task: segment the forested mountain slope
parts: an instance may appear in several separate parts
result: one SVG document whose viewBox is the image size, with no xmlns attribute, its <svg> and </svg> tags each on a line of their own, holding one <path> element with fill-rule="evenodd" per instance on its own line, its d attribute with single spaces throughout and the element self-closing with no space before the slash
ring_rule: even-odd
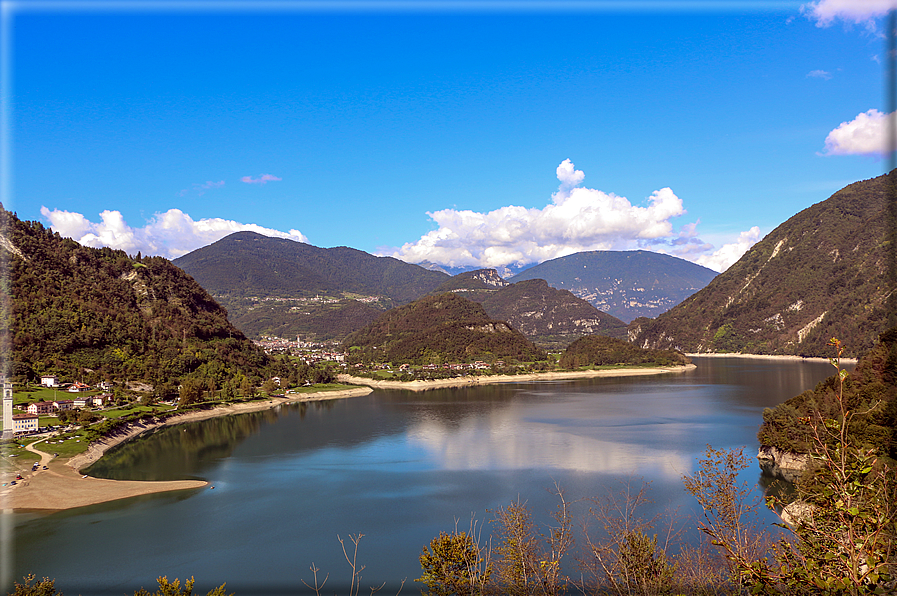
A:
<svg viewBox="0 0 897 596">
<path fill-rule="evenodd" d="M 896 255 L 888 240 L 887 192 L 897 179 L 896 171 L 888 175 L 851 184 L 831 197 L 800 212 L 779 226 L 751 248 L 742 258 L 691 298 L 654 320 L 635 320 L 630 326 L 630 338 L 639 345 L 657 348 L 675 348 L 688 352 L 740 352 L 760 354 L 786 354 L 806 356 L 828 356 L 831 351 L 827 344 L 830 337 L 839 337 L 853 358 L 871 348 L 886 326 L 886 301 L 893 287 L 889 269 Z"/>
<path fill-rule="evenodd" d="M 44 373 L 57 373 L 63 380 L 84 382 L 138 380 L 154 384 L 192 377 L 215 380 L 219 386 L 239 375 L 260 378 L 268 364 L 267 356 L 227 321 L 227 313 L 190 277 L 162 257 L 132 258 L 119 250 L 87 248 L 44 227 L 40 223 L 22 221 L 0 206 L 0 255 L 8 263 L 11 317 L 2 316 L 3 324 L 11 324 L 12 372 L 17 379 L 35 379 Z"/>
<path fill-rule="evenodd" d="M 213 295 L 303 297 L 313 296 L 317 293 L 339 295 L 347 292 L 370 296 L 382 296 L 396 304 L 404 304 L 427 294 L 449 278 L 446 274 L 427 270 L 390 257 L 378 257 L 349 247 L 321 248 L 290 240 L 268 237 L 252 232 L 236 232 L 210 245 L 196 250 L 173 261 Z"/>
<path fill-rule="evenodd" d="M 547 356 L 520 333 L 504 322 L 491 319 L 481 305 L 452 293 L 426 297 L 404 306 L 388 311 L 363 329 L 350 335 L 343 343 L 344 349 L 350 352 L 350 362 L 384 362 L 418 364 L 433 364 L 504 360 L 508 362 L 542 360 Z"/>
</svg>

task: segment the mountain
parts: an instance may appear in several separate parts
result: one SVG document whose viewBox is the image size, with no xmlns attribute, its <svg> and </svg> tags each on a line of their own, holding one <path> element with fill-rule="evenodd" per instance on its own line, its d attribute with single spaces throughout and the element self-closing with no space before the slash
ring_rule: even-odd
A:
<svg viewBox="0 0 897 596">
<path fill-rule="evenodd" d="M 831 354 L 827 340 L 837 336 L 849 350 L 845 355 L 855 357 L 871 348 L 886 327 L 886 300 L 894 284 L 887 281 L 894 262 L 893 245 L 889 243 L 887 198 L 897 178 L 897 170 L 888 175 L 851 184 L 828 199 L 803 210 L 773 230 L 730 267 L 692 297 L 653 321 L 637 320 L 630 325 L 630 338 L 640 346 L 662 348 L 673 347 L 688 352 L 736 352 L 826 357 Z"/>
<path fill-rule="evenodd" d="M 384 362 L 418 364 L 460 363 L 481 360 L 488 362 L 503 360 L 507 362 L 544 360 L 546 355 L 506 322 L 491 319 L 481 305 L 451 292 L 427 297 L 383 313 L 377 320 L 346 338 L 343 343 L 344 349 L 350 353 L 349 362 Z"/>
<path fill-rule="evenodd" d="M 490 291 L 510 285 L 509 282 L 502 278 L 495 269 L 479 269 L 457 274 L 448 279 L 435 289 L 433 293 L 442 293 L 462 290 L 467 291 L 485 290 Z"/>
<path fill-rule="evenodd" d="M 134 258 L 119 250 L 87 248 L 44 227 L 40 223 L 22 221 L 0 206 L 0 257 L 8 263 L 9 279 L 3 279 L 5 294 L 10 297 L 11 316 L 0 316 L 12 340 L 12 374 L 17 378 L 34 380 L 44 373 L 57 374 L 65 380 L 86 382 L 136 380 L 157 384 L 191 377 L 215 382 L 218 387 L 240 375 L 261 377 L 270 360 L 227 320 L 227 314 L 195 280 L 162 257 Z"/>
<path fill-rule="evenodd" d="M 544 279 L 551 287 L 567 290 L 603 311 L 628 323 L 638 317 L 655 317 L 678 304 L 705 286 L 717 275 L 714 271 L 679 258 L 647 251 L 592 251 L 578 253 L 543 262 L 510 278 L 511 282 L 534 279 Z"/>
<path fill-rule="evenodd" d="M 597 335 L 590 335 L 579 338 L 570 345 L 561 356 L 558 364 L 563 368 L 573 369 L 583 367 L 601 366 L 622 364 L 631 365 L 651 364 L 657 366 L 680 366 L 690 364 L 690 359 L 680 352 L 673 350 L 661 350 L 643 349 L 625 340 Z"/>
<path fill-rule="evenodd" d="M 552 288 L 542 279 L 526 280 L 512 284 L 505 280 L 493 269 L 483 269 L 455 275 L 437 288 L 436 292 L 453 292 L 483 305 L 488 315 L 495 319 L 506 321 L 532 341 L 545 348 L 565 347 L 581 336 L 596 333 L 618 337 L 626 337 L 626 323 L 600 310 L 568 291 Z"/>
<path fill-rule="evenodd" d="M 447 279 L 447 274 L 427 270 L 390 257 L 378 257 L 349 247 L 321 248 L 290 240 L 266 237 L 253 232 L 236 232 L 210 245 L 196 250 L 173 261 L 214 296 L 241 296 L 311 297 L 320 294 L 341 296 L 347 293 L 384 297 L 387 306 L 407 303 L 429 293 Z"/>
<path fill-rule="evenodd" d="M 584 300 L 575 296 L 570 291 L 551 288 L 545 280 L 535 279 L 514 283 L 495 291 L 481 301 L 489 317 L 507 321 L 532 341 L 547 347 L 565 347 L 572 341 L 584 335 L 596 334 L 626 337 L 626 324 L 621 320 L 599 310 Z"/>
<path fill-rule="evenodd" d="M 298 336 L 305 341 L 340 341 L 349 334 L 362 328 L 373 321 L 384 311 L 352 299 L 334 300 L 315 299 L 291 301 L 287 299 L 254 301 L 251 308 L 242 308 L 236 304 L 246 301 L 222 299 L 229 312 L 229 318 L 233 324 L 250 337 L 256 338 L 264 335 L 294 339 Z"/>
</svg>

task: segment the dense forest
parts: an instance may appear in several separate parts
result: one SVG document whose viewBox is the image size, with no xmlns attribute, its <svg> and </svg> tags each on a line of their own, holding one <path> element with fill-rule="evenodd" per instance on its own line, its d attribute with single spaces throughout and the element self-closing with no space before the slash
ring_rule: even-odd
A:
<svg viewBox="0 0 897 596">
<path fill-rule="evenodd" d="M 12 354 L 12 373 L 17 380 L 37 380 L 41 374 L 56 374 L 65 381 L 143 381 L 155 386 L 175 382 L 188 377 L 216 383 L 218 387 L 237 378 L 260 379 L 272 365 L 270 359 L 227 320 L 227 313 L 194 280 L 162 257 L 130 256 L 120 250 L 88 248 L 68 238 L 63 238 L 37 222 L 22 221 L 0 206 L 1 254 L 8 264 L 7 295 L 11 297 L 11 317 L 2 316 L 3 324 L 11 324 Z"/>
<path fill-rule="evenodd" d="M 390 362 L 396 364 L 433 364 L 504 360 L 508 363 L 543 360 L 548 356 L 505 322 L 491 319 L 481 305 L 452 293 L 425 297 L 410 304 L 388 311 L 363 329 L 350 335 L 343 343 L 351 363 Z"/>
<path fill-rule="evenodd" d="M 822 357 L 829 354 L 828 339 L 837 336 L 847 348 L 846 356 L 855 357 L 872 347 L 887 326 L 888 296 L 893 302 L 895 248 L 889 239 L 887 200 L 897 180 L 897 171 L 884 176 L 851 184 L 824 201 L 803 210 L 773 230 L 730 267 L 692 297 L 653 320 L 639 318 L 630 324 L 630 337 L 636 344 L 658 348 L 676 348 L 688 352 L 740 352 L 758 354 L 781 354 Z"/>
<path fill-rule="evenodd" d="M 238 232 L 174 260 L 174 264 L 186 271 L 214 296 L 255 296 L 306 297 L 319 293 L 341 295 L 345 292 L 384 297 L 395 304 L 405 304 L 429 293 L 448 278 L 444 273 L 432 271 L 389 257 L 378 257 L 349 247 L 321 248 L 290 240 L 268 237 L 252 232 Z"/>
<path fill-rule="evenodd" d="M 691 363 L 690 359 L 680 352 L 673 350 L 645 349 L 626 341 L 615 338 L 597 335 L 590 335 L 581 338 L 573 342 L 561 356 L 559 363 L 562 368 L 574 369 L 583 367 L 622 364 L 636 365 L 647 364 L 653 364 L 659 366 L 670 366 L 685 365 Z"/>
<path fill-rule="evenodd" d="M 862 447 L 873 447 L 893 459 L 897 459 L 897 328 L 892 328 L 881 335 L 879 343 L 861 357 L 855 369 L 845 380 L 843 390 L 845 404 L 853 416 L 849 430 L 852 441 Z M 808 453 L 813 442 L 813 423 L 821 419 L 838 419 L 839 406 L 837 398 L 840 385 L 837 375 L 833 375 L 814 388 L 794 397 L 774 408 L 765 408 L 763 415 L 763 423 L 757 436 L 761 444 L 797 453 Z"/>
<path fill-rule="evenodd" d="M 305 341 L 341 341 L 349 334 L 362 328 L 376 319 L 384 311 L 352 299 L 344 299 L 333 301 L 308 301 L 298 302 L 286 300 L 252 301 L 240 298 L 222 297 L 217 300 L 228 309 L 230 321 L 248 336 L 254 338 L 266 335 L 294 339 L 298 336 Z"/>
</svg>

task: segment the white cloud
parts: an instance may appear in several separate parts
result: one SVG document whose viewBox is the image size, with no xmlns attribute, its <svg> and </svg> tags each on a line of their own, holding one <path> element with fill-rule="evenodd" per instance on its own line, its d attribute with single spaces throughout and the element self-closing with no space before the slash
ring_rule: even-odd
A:
<svg viewBox="0 0 897 596">
<path fill-rule="evenodd" d="M 253 224 L 246 224 L 219 218 L 209 218 L 196 221 L 179 209 L 171 209 L 163 213 L 157 213 L 143 228 L 134 228 L 128 225 L 119 211 L 107 210 L 100 213 L 101 223 L 90 222 L 83 214 L 42 207 L 40 212 L 48 220 L 53 230 L 86 246 L 95 247 L 106 246 L 133 254 L 139 251 L 147 255 L 160 255 L 169 258 L 175 258 L 212 243 L 232 233 L 239 231 L 252 231 L 268 236 L 307 242 L 307 238 L 296 229 L 287 233 Z"/>
<path fill-rule="evenodd" d="M 248 184 L 258 184 L 263 185 L 269 182 L 277 181 L 281 181 L 283 179 L 269 174 L 263 174 L 258 178 L 253 178 L 250 176 L 245 176 L 241 178 L 241 181 Z"/>
<path fill-rule="evenodd" d="M 664 252 L 694 261 L 703 256 L 708 258 L 714 247 L 697 238 L 696 223 L 685 225 L 676 233 L 670 220 L 686 213 L 681 200 L 669 187 L 654 191 L 643 206 L 633 205 L 624 197 L 594 189 L 579 187 L 584 179 L 584 172 L 575 169 L 569 158 L 559 165 L 556 172 L 560 187 L 551 197 L 551 203 L 542 209 L 508 206 L 484 213 L 467 210 L 446 209 L 427 213 L 439 227 L 418 240 L 386 253 L 411 263 L 428 261 L 449 266 L 473 266 L 493 268 L 534 263 L 588 250 L 621 250 L 643 248 Z M 713 263 L 731 265 L 721 254 Z"/>
<path fill-rule="evenodd" d="M 820 78 L 826 80 L 830 80 L 832 77 L 831 73 L 823 70 L 814 70 L 809 72 L 806 76 L 809 78 Z"/>
<path fill-rule="evenodd" d="M 830 26 L 836 20 L 841 20 L 847 23 L 864 25 L 871 30 L 875 30 L 875 19 L 880 18 L 897 7 L 897 0 L 820 0 L 801 6 L 801 12 L 806 15 L 820 27 Z"/>
<path fill-rule="evenodd" d="M 755 226 L 746 231 L 741 232 L 738 239 L 732 243 L 726 244 L 711 254 L 703 254 L 694 259 L 694 262 L 714 270 L 722 272 L 736 262 L 755 244 L 760 240 L 761 236 L 759 227 Z"/>
<path fill-rule="evenodd" d="M 847 122 L 842 122 L 839 127 L 829 133 L 825 140 L 824 155 L 883 155 L 887 153 L 888 137 L 888 129 L 895 130 L 895 113 L 885 114 L 871 108 L 868 112 L 860 113 L 854 120 Z"/>
</svg>

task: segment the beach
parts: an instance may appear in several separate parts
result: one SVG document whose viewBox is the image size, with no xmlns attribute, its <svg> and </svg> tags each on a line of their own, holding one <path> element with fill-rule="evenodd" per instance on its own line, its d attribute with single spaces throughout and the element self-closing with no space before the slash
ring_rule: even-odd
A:
<svg viewBox="0 0 897 596">
<path fill-rule="evenodd" d="M 0 488 L 0 507 L 5 510 L 48 511 L 69 509 L 126 498 L 161 492 L 202 489 L 209 486 L 207 482 L 195 480 L 167 481 L 124 481 L 85 477 L 79 472 L 99 459 L 108 450 L 153 429 L 218 417 L 264 410 L 286 404 L 349 398 L 368 394 L 373 390 L 365 386 L 351 389 L 294 394 L 285 397 L 221 406 L 206 410 L 191 411 L 159 422 L 130 424 L 125 430 L 91 444 L 85 452 L 66 459 L 53 457 L 36 449 L 33 444 L 25 448 L 41 456 L 38 471 L 22 471 L 23 479 L 13 486 L 9 485 Z M 45 464 L 49 469 L 42 469 Z"/>
<path fill-rule="evenodd" d="M 684 372 L 696 368 L 693 364 L 683 366 L 640 368 L 628 368 L 574 371 L 552 372 L 542 372 L 513 375 L 476 375 L 430 380 L 401 381 L 379 380 L 342 374 L 337 377 L 340 382 L 385 389 L 404 389 L 414 391 L 423 391 L 441 388 L 464 387 L 492 384 L 571 380 L 601 377 L 615 377 L 649 375 Z"/>
</svg>

